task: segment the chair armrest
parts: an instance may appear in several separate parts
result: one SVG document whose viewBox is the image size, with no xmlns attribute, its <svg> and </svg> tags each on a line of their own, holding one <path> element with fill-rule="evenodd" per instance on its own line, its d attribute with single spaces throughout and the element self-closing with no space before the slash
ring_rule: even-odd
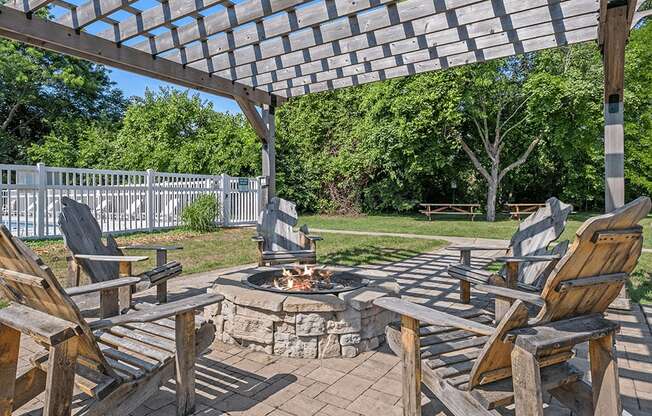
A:
<svg viewBox="0 0 652 416">
<path fill-rule="evenodd" d="M 204 294 L 193 297 L 168 303 L 158 305 L 145 309 L 136 311 L 121 315 L 99 320 L 91 323 L 90 326 L 92 330 L 102 329 L 125 324 L 138 322 L 142 323 L 154 321 L 188 312 L 200 308 L 222 301 L 224 296 L 217 294 Z"/>
<path fill-rule="evenodd" d="M 491 283 L 495 273 L 482 269 L 462 264 L 455 264 L 449 266 L 447 270 L 449 276 L 465 281 L 475 284 L 482 284 Z"/>
<path fill-rule="evenodd" d="M 112 262 L 137 262 L 144 261 L 150 259 L 146 256 L 119 256 L 101 255 L 81 254 L 77 254 L 73 256 L 76 259 L 80 259 L 93 261 Z"/>
<path fill-rule="evenodd" d="M 313 241 L 320 241 L 324 238 L 318 235 L 313 235 L 307 234 L 309 235 L 305 235 L 306 238 Z"/>
<path fill-rule="evenodd" d="M 483 251 L 502 250 L 506 250 L 509 248 L 507 247 L 485 246 L 468 246 L 454 245 L 450 245 L 452 246 L 447 246 L 446 249 L 460 251 Z"/>
<path fill-rule="evenodd" d="M 525 256 L 505 256 L 497 257 L 494 261 L 509 263 L 527 263 L 542 262 L 546 262 L 558 260 L 562 257 L 558 254 L 554 254 L 552 255 L 547 255 Z"/>
<path fill-rule="evenodd" d="M 264 237 L 262 236 L 252 236 L 251 239 L 253 241 L 259 242 L 263 242 L 264 241 Z"/>
<path fill-rule="evenodd" d="M 467 330 L 474 333 L 484 335 L 491 335 L 495 332 L 495 328 L 490 326 L 442 312 L 420 305 L 415 304 L 398 298 L 390 297 L 384 297 L 374 300 L 374 305 L 391 311 L 432 325 L 445 326 L 451 326 L 460 329 Z"/>
<path fill-rule="evenodd" d="M 97 292 L 102 290 L 119 288 L 121 287 L 133 285 L 140 282 L 142 280 L 140 277 L 131 276 L 109 280 L 102 282 L 91 284 L 76 287 L 65 289 L 66 293 L 70 296 L 74 296 L 79 295 Z"/>
<path fill-rule="evenodd" d="M 53 346 L 58 344 L 77 335 L 79 328 L 77 324 L 17 303 L 12 303 L 7 307 L 0 310 L 0 323 L 30 336 L 39 341 L 48 345 Z"/>
<path fill-rule="evenodd" d="M 498 296 L 508 298 L 516 300 L 520 300 L 540 307 L 544 306 L 545 302 L 539 295 L 532 293 L 525 292 L 520 290 L 486 284 L 479 284 L 475 286 L 476 289 Z"/>
<path fill-rule="evenodd" d="M 131 245 L 127 246 L 120 246 L 119 249 L 124 250 L 143 250 L 162 251 L 166 251 L 181 250 L 184 248 L 181 246 L 176 246 L 172 245 L 168 246 L 159 245 L 161 246 L 153 245 Z"/>
</svg>

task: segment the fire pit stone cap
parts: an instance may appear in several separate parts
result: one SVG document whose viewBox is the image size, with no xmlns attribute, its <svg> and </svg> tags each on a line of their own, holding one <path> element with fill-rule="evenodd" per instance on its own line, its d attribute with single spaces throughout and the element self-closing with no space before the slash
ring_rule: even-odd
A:
<svg viewBox="0 0 652 416">
<path fill-rule="evenodd" d="M 329 294 L 313 294 L 309 295 L 293 294 L 287 297 L 283 304 L 283 310 L 286 312 L 336 312 L 345 311 L 347 308 L 346 302 L 338 297 L 337 295 Z"/>
</svg>

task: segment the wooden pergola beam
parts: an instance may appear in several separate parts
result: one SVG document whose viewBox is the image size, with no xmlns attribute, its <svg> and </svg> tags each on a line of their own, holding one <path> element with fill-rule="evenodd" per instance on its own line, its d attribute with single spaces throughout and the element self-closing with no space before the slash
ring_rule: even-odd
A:
<svg viewBox="0 0 652 416">
<path fill-rule="evenodd" d="M 169 0 L 131 16 L 121 21 L 113 28 L 107 29 L 97 34 L 97 36 L 107 39 L 122 42 L 157 28 L 171 23 L 172 21 L 193 15 L 203 10 L 214 6 L 218 4 L 228 3 L 230 5 L 230 0 Z"/>
<path fill-rule="evenodd" d="M 150 55 L 80 31 L 49 21 L 38 18 L 29 19 L 25 13 L 0 5 L 0 36 L 42 48 L 92 61 L 158 79 L 217 95 L 231 98 L 236 96 L 246 98 L 259 104 L 269 104 L 280 100 L 273 98 L 271 94 L 225 79 L 163 59 L 155 59 Z"/>
<path fill-rule="evenodd" d="M 425 61 L 431 59 L 439 59 L 442 67 L 446 67 L 446 58 L 475 50 L 482 58 L 483 50 L 507 44 L 514 44 L 525 53 L 528 44 L 535 43 L 535 39 L 556 34 L 558 45 L 580 41 L 595 39 L 596 13 L 591 13 L 554 20 L 524 27 L 514 24 L 518 29 L 503 31 L 500 18 L 484 23 L 481 31 L 467 26 L 463 26 L 425 34 L 400 40 L 403 35 L 395 35 L 399 40 L 393 41 L 387 38 L 381 38 L 382 42 L 370 48 L 356 49 L 366 43 L 357 43 L 350 52 L 305 63 L 263 73 L 254 77 L 238 78 L 240 82 L 260 88 L 267 86 L 269 92 L 283 87 L 282 82 L 296 86 L 298 81 L 302 86 L 306 81 L 313 82 L 361 73 L 372 70 L 377 66 L 388 68 L 388 61 L 397 61 L 394 66 Z M 588 36 L 577 37 L 576 32 L 581 29 L 587 29 Z M 229 78 L 230 71 L 222 71 L 214 74 Z"/>
<path fill-rule="evenodd" d="M 652 16 L 652 10 L 645 10 L 647 11 L 642 11 L 635 13 L 632 21 L 629 28 L 633 28 L 645 18 L 651 16 Z"/>
<path fill-rule="evenodd" d="M 391 4 L 397 0 L 324 0 L 308 5 L 300 10 L 292 9 L 273 18 L 264 20 L 258 25 L 238 28 L 238 36 L 231 36 L 229 31 L 223 32 L 202 44 L 194 45 L 185 49 L 182 53 L 178 52 L 170 56 L 172 60 L 188 64 L 218 55 L 226 55 L 228 60 L 238 60 L 238 52 L 242 53 L 244 48 L 250 45 L 254 56 L 269 57 L 269 53 L 265 51 L 264 41 L 273 46 L 284 44 L 291 45 L 296 43 L 301 45 L 301 39 L 312 36 L 320 37 L 319 32 L 323 25 L 349 16 L 352 21 L 348 23 L 353 25 L 357 15 L 383 4 Z M 299 32 L 303 29 L 307 29 L 305 33 Z M 464 0 L 468 2 L 481 0 Z M 295 34 L 290 39 L 289 34 Z M 413 2 L 418 0 L 407 0 Z"/>
<path fill-rule="evenodd" d="M 263 118 L 258 112 L 256 108 L 254 103 L 250 100 L 239 97 L 234 97 L 240 108 L 254 130 L 263 143 L 266 143 L 269 136 L 269 130 L 266 122 Z"/>
<path fill-rule="evenodd" d="M 457 8 L 443 12 L 433 5 L 415 0 L 382 6 L 360 16 L 352 16 L 349 21 L 328 22 L 313 29 L 312 33 L 296 32 L 285 42 L 280 36 L 258 45 L 258 53 L 254 53 L 253 46 L 237 49 L 231 54 L 216 55 L 209 61 L 202 61 L 189 65 L 233 79 L 240 79 L 340 55 L 346 58 L 346 54 L 361 49 L 383 45 L 389 50 L 399 41 L 413 37 L 417 47 L 423 47 L 424 39 L 418 36 L 427 35 L 438 45 L 450 42 L 449 38 L 472 38 L 494 33 L 504 32 L 564 17 L 585 14 L 596 4 L 594 0 L 545 1 L 541 0 L 531 0 L 527 2 L 508 0 L 504 2 L 504 8 L 495 10 L 492 0 L 477 1 L 472 4 L 456 3 Z M 270 78 L 281 79 L 273 73 Z"/>
<path fill-rule="evenodd" d="M 239 26 L 260 20 L 275 13 L 293 8 L 301 4 L 304 0 L 278 0 L 271 2 L 267 0 L 247 0 L 190 23 L 182 26 L 172 31 L 155 36 L 149 40 L 134 44 L 134 48 L 153 54 L 159 54 L 185 45 L 198 40 L 204 40 L 210 36 L 223 31 L 230 33 Z"/>
<path fill-rule="evenodd" d="M 42 8 L 47 6 L 55 0 L 10 0 L 5 5 L 11 8 L 22 11 L 26 13 L 32 13 Z"/>
<path fill-rule="evenodd" d="M 90 0 L 84 3 L 55 19 L 56 23 L 69 27 L 77 29 L 81 29 L 135 2 L 137 0 Z"/>
</svg>

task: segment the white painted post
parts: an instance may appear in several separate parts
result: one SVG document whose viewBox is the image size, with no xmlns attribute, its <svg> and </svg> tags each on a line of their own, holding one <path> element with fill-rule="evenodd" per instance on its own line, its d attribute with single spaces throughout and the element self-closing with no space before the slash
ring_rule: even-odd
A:
<svg viewBox="0 0 652 416">
<path fill-rule="evenodd" d="M 36 185 L 37 187 L 35 212 L 36 216 L 35 220 L 36 224 L 36 233 L 38 238 L 45 238 L 45 218 L 47 207 L 46 193 L 47 179 L 46 168 L 44 163 L 37 163 L 37 170 Z"/>
<path fill-rule="evenodd" d="M 148 231 L 153 231 L 155 225 L 154 204 L 154 171 L 151 169 L 147 169 L 146 174 L 146 183 L 147 187 L 146 200 L 146 213 Z"/>
<path fill-rule="evenodd" d="M 230 188 L 230 176 L 224 173 L 221 176 L 221 189 L 222 189 L 220 201 L 220 207 L 222 215 L 222 226 L 226 227 L 229 223 L 229 196 L 231 191 Z"/>
<path fill-rule="evenodd" d="M 255 219 L 257 223 L 260 219 L 260 216 L 261 212 L 264 208 L 265 202 L 265 196 L 263 190 L 262 182 L 264 177 L 260 176 L 256 178 L 257 180 L 257 206 L 256 217 Z"/>
</svg>

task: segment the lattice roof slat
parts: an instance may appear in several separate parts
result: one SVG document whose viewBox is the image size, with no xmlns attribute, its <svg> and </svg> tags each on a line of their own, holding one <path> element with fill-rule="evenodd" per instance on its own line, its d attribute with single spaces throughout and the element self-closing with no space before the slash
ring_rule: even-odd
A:
<svg viewBox="0 0 652 416">
<path fill-rule="evenodd" d="M 0 35 L 221 95 L 234 96 L 261 104 L 277 103 L 288 97 L 424 72 L 568 44 L 596 40 L 602 44 L 606 8 L 628 1 L 628 23 L 634 24 L 652 13 L 642 9 L 644 0 L 243 0 L 159 0 L 145 9 L 135 0 L 89 0 L 77 6 L 66 0 L 12 0 L 0 9 Z M 49 4 L 70 9 L 52 21 L 29 21 L 30 13 Z M 97 21 L 109 26 L 98 30 Z"/>
</svg>

